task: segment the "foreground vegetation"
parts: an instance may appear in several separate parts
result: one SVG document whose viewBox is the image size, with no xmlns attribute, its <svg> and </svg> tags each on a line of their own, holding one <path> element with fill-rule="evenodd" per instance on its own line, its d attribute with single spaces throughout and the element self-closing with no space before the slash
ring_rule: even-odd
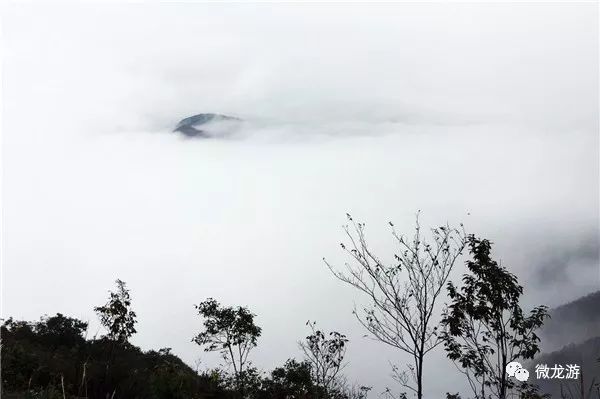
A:
<svg viewBox="0 0 600 399">
<path fill-rule="evenodd" d="M 259 370 L 251 363 L 251 353 L 258 344 L 262 331 L 251 311 L 243 306 L 224 306 L 211 297 L 195 306 L 204 327 L 192 339 L 206 351 L 218 351 L 226 361 L 225 369 L 194 370 L 167 349 L 144 351 L 129 342 L 136 331 L 137 316 L 133 309 L 129 290 L 123 281 L 119 279 L 105 304 L 94 308 L 107 333 L 103 337 L 86 339 L 87 323 L 58 313 L 35 322 L 5 320 L 2 326 L 2 398 L 90 398 L 94 399 L 137 398 L 277 398 L 362 399 L 369 395 L 372 388 L 350 383 L 344 375 L 348 340 L 343 333 L 319 331 L 316 322 L 307 322 L 308 336 L 298 344 L 303 354 L 303 359 L 292 359 L 268 372 Z M 440 345 L 466 378 L 473 398 L 541 398 L 535 386 L 507 378 L 503 368 L 511 361 L 531 359 L 540 351 L 537 331 L 548 316 L 546 307 L 540 306 L 529 312 L 522 310 L 519 303 L 523 290 L 516 277 L 491 257 L 492 243 L 448 226 L 436 227 L 426 238 L 417 222 L 415 234 L 408 239 L 391 230 L 400 247 L 393 264 L 385 265 L 370 249 L 365 236 L 365 226 L 349 217 L 349 226 L 345 228 L 349 244 L 341 244 L 351 259 L 342 271 L 326 262 L 333 275 L 367 297 L 371 305 L 354 313 L 369 335 L 395 350 L 408 353 L 414 362 L 405 370 L 394 365 L 391 371 L 398 385 L 389 388 L 382 394 L 391 398 L 423 397 L 428 354 Z M 450 280 L 453 265 L 466 251 L 468 272 L 458 285 Z M 438 298 L 447 296 L 450 302 L 442 307 Z M 440 393 L 440 397 L 459 398 L 458 394 Z"/>
<path fill-rule="evenodd" d="M 365 387 L 352 387 L 347 385 L 341 375 L 347 339 L 340 333 L 325 334 L 310 323 L 311 333 L 301 345 L 307 356 L 307 360 L 290 359 L 269 373 L 265 373 L 252 366 L 243 347 L 254 347 L 261 330 L 253 324 L 253 316 L 244 308 L 227 308 L 210 299 L 202 303 L 208 329 L 193 339 L 211 350 L 222 350 L 231 355 L 233 371 L 215 369 L 202 371 L 194 370 L 165 348 L 159 350 L 144 351 L 128 342 L 129 335 L 119 328 L 136 325 L 130 308 L 123 305 L 123 294 L 129 294 L 123 282 L 117 281 L 121 293 L 111 293 L 111 301 L 101 309 L 120 312 L 120 316 L 109 318 L 114 325 L 121 325 L 104 337 L 97 339 L 84 339 L 87 323 L 59 314 L 33 322 L 6 320 L 2 326 L 2 398 L 71 398 L 75 397 L 96 398 L 238 398 L 242 397 L 263 398 L 364 398 L 369 389 Z M 135 329 L 128 329 L 132 335 Z"/>
</svg>

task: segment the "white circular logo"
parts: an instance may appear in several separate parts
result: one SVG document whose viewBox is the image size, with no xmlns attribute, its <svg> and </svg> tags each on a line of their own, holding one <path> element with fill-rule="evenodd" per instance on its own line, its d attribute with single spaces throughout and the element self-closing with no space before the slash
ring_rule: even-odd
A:
<svg viewBox="0 0 600 399">
<path fill-rule="evenodd" d="M 518 371 L 516 370 L 522 369 L 522 365 L 518 362 L 514 361 L 507 364 L 506 369 L 507 374 L 511 377 L 515 376 L 515 373 Z"/>
</svg>

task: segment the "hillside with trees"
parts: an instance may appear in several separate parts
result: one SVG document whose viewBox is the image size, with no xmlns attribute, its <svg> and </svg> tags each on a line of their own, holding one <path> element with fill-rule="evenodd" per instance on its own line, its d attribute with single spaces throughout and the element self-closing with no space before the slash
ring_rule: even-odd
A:
<svg viewBox="0 0 600 399">
<path fill-rule="evenodd" d="M 343 332 L 320 330 L 316 321 L 306 321 L 307 336 L 298 343 L 303 358 L 289 358 L 284 364 L 269 370 L 260 370 L 252 364 L 252 353 L 261 343 L 262 327 L 256 324 L 255 314 L 247 307 L 226 305 L 213 298 L 208 298 L 194 306 L 203 323 L 200 331 L 190 331 L 190 339 L 206 352 L 218 352 L 226 362 L 223 368 L 194 370 L 167 348 L 145 351 L 129 342 L 137 330 L 137 315 L 134 310 L 132 294 L 124 281 L 118 280 L 105 303 L 93 308 L 106 333 L 99 337 L 87 337 L 88 323 L 59 313 L 33 321 L 4 320 L 1 329 L 2 398 L 28 398 L 151 399 L 155 398 L 356 399 L 374 397 L 422 399 L 427 382 L 431 350 L 439 348 L 462 374 L 471 391 L 462 393 L 462 397 L 479 399 L 542 398 L 548 384 L 539 389 L 532 379 L 524 383 L 507 376 L 505 365 L 516 360 L 533 365 L 533 360 L 566 363 L 580 358 L 584 380 L 575 381 L 552 397 L 587 399 L 600 398 L 600 389 L 596 390 L 600 352 L 597 338 L 542 357 L 540 332 L 550 315 L 544 305 L 526 311 L 520 304 L 524 290 L 517 277 L 492 257 L 492 242 L 449 226 L 442 226 L 423 232 L 417 218 L 415 231 L 408 237 L 396 232 L 394 225 L 390 224 L 398 249 L 391 264 L 386 264 L 371 248 L 366 238 L 364 223 L 355 222 L 348 214 L 347 242 L 340 245 L 349 259 L 342 268 L 325 261 L 333 276 L 356 290 L 371 305 L 355 309 L 354 315 L 367 334 L 395 353 L 408 353 L 413 362 L 405 369 L 393 364 L 390 371 L 396 383 L 381 393 L 359 383 L 351 384 L 344 372 L 347 363 L 361 359 L 347 359 L 347 347 L 352 344 Z M 460 276 L 453 276 L 453 268 L 464 256 L 468 272 Z M 440 392 L 438 397 L 461 398 L 460 393 Z M 591 305 L 584 312 L 598 313 Z"/>
</svg>

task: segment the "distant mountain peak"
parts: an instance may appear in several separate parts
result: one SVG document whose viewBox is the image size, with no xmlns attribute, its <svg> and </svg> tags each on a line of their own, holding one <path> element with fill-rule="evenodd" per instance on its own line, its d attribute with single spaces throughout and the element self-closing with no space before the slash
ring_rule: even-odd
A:
<svg viewBox="0 0 600 399">
<path fill-rule="evenodd" d="M 242 119 L 228 115 L 213 113 L 201 113 L 183 119 L 179 121 L 174 130 L 174 132 L 179 132 L 188 137 L 192 137 L 209 138 L 213 136 L 208 128 L 209 124 L 221 122 L 241 122 Z"/>
</svg>

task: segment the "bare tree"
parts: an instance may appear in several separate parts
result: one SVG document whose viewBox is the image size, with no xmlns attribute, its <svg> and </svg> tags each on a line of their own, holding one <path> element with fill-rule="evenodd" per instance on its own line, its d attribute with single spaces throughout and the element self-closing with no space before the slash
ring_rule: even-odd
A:
<svg viewBox="0 0 600 399">
<path fill-rule="evenodd" d="M 355 308 L 354 313 L 361 324 L 378 340 L 409 354 L 412 358 L 412 363 L 408 365 L 408 371 L 400 371 L 397 367 L 393 367 L 393 376 L 401 386 L 415 393 L 418 399 L 422 399 L 423 387 L 423 368 L 425 355 L 442 343 L 438 334 L 439 320 L 434 320 L 439 310 L 436 303 L 445 285 L 452 268 L 466 245 L 466 235 L 461 223 L 461 230 L 451 228 L 447 225 L 432 229 L 430 241 L 423 239 L 417 213 L 415 232 L 412 239 L 407 239 L 396 232 L 391 221 L 392 233 L 399 247 L 399 252 L 394 255 L 394 264 L 386 265 L 369 248 L 365 235 L 365 223 L 356 222 L 347 214 L 349 225 L 343 226 L 350 244 L 341 244 L 342 249 L 351 257 L 352 262 L 345 264 L 345 271 L 337 270 L 325 260 L 328 267 L 337 278 L 359 290 L 369 298 L 371 305 L 359 311 Z"/>
<path fill-rule="evenodd" d="M 335 390 L 340 388 L 340 373 L 345 366 L 343 362 L 346 351 L 346 344 L 348 340 L 345 335 L 335 331 L 329 333 L 329 339 L 323 331 L 317 329 L 315 322 L 308 321 L 306 324 L 311 328 L 312 333 L 306 337 L 306 341 L 299 342 L 299 346 L 304 353 L 311 366 L 311 374 L 317 389 L 323 389 L 325 394 L 330 394 Z M 319 392 L 315 392 L 315 396 L 319 396 Z"/>
</svg>

